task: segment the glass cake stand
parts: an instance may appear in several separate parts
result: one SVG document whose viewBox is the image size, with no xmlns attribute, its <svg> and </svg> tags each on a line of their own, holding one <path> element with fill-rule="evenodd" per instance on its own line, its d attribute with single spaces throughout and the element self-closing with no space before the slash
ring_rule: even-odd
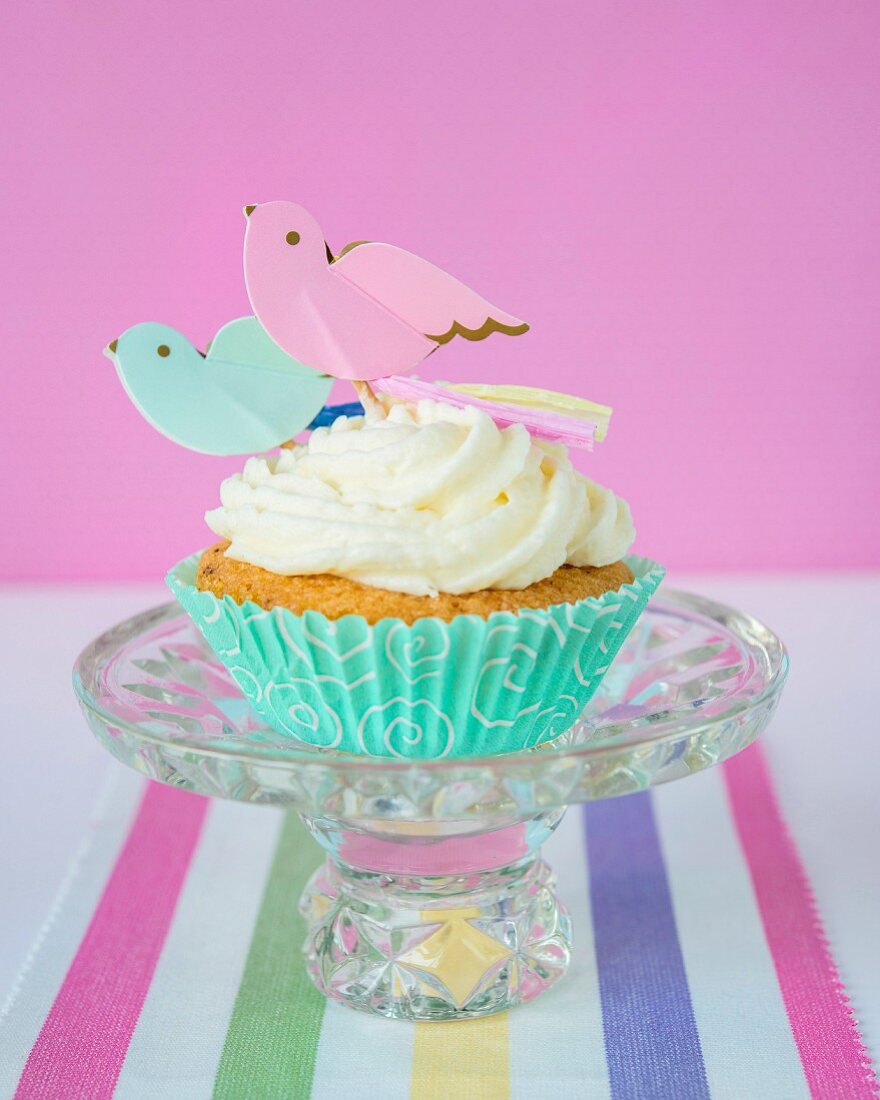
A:
<svg viewBox="0 0 880 1100">
<path fill-rule="evenodd" d="M 304 891 L 300 906 L 309 929 L 303 951 L 311 977 L 323 994 L 355 1008 L 391 1018 L 443 1020 L 484 1016 L 530 1000 L 557 981 L 567 969 L 571 940 L 570 918 L 554 891 L 554 875 L 541 858 L 541 847 L 572 803 L 619 796 L 692 774 L 733 756 L 763 732 L 779 699 L 788 665 L 784 647 L 770 630 L 746 614 L 688 593 L 667 590 L 653 600 L 581 718 L 571 730 L 545 746 L 509 755 L 448 760 L 413 761 L 350 755 L 301 745 L 263 725 L 178 604 L 167 604 L 132 618 L 101 635 L 78 657 L 73 683 L 86 719 L 100 742 L 119 760 L 153 779 L 205 795 L 294 809 L 328 856 Z"/>
</svg>

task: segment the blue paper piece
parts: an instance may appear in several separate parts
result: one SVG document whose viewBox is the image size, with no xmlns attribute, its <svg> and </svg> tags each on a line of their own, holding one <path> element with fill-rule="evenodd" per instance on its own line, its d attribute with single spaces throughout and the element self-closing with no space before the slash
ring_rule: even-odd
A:
<svg viewBox="0 0 880 1100">
<path fill-rule="evenodd" d="M 340 416 L 353 417 L 364 415 L 364 408 L 360 402 L 354 402 L 323 407 L 315 417 L 309 426 L 310 429 L 331 426 Z"/>
<path fill-rule="evenodd" d="M 275 448 L 308 427 L 324 405 L 334 380 L 303 365 L 282 351 L 270 338 L 254 316 L 233 320 L 219 330 L 204 356 L 184 336 L 169 326 L 151 322 L 134 325 L 104 350 L 113 363 L 130 398 L 148 422 L 173 441 L 195 451 L 219 455 L 257 453 Z"/>
</svg>

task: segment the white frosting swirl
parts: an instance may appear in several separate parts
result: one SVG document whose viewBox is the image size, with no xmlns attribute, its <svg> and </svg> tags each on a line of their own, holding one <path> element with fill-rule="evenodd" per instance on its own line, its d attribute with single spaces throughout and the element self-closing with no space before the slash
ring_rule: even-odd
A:
<svg viewBox="0 0 880 1100">
<path fill-rule="evenodd" d="M 248 458 L 242 473 L 226 479 L 221 486 L 221 507 L 207 513 L 206 522 L 216 534 L 230 541 L 228 556 L 283 575 L 330 573 L 375 586 L 412 594 L 463 593 L 489 588 L 521 589 L 552 574 L 563 563 L 600 566 L 618 560 L 628 551 L 635 535 L 627 503 L 574 470 L 563 447 L 531 438 L 522 424 L 500 429 L 483 411 L 424 400 L 416 406 L 393 404 L 386 417 L 339 418 L 330 428 L 316 429 L 307 442 L 273 456 Z"/>
</svg>

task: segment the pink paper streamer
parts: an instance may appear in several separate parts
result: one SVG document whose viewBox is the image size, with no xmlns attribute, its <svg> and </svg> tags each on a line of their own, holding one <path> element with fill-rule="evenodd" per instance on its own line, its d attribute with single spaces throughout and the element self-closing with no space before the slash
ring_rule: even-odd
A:
<svg viewBox="0 0 880 1100">
<path fill-rule="evenodd" d="M 762 753 L 756 745 L 737 755 L 724 766 L 726 785 L 741 844 L 747 860 L 766 935 L 789 1020 L 812 1096 L 821 1100 L 843 1097 L 853 1100 L 876 1098 L 880 1091 L 826 938 L 808 877 L 784 821 Z"/>
<path fill-rule="evenodd" d="M 389 376 L 371 381 L 374 389 L 400 399 L 410 401 L 429 399 L 446 403 L 459 408 L 474 406 L 483 410 L 502 428 L 518 423 L 523 424 L 532 435 L 569 446 L 593 450 L 596 425 L 578 418 L 532 409 L 491 402 L 431 383 L 403 376 Z"/>
<path fill-rule="evenodd" d="M 16 1100 L 69 1100 L 73 1097 L 107 1100 L 112 1096 L 200 834 L 209 800 L 156 783 L 150 783 L 88 928 L 27 1061 L 15 1094 Z"/>
</svg>

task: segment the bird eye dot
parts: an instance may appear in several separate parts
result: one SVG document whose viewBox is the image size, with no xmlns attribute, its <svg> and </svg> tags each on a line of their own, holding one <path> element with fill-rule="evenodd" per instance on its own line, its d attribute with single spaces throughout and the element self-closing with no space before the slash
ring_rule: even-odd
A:
<svg viewBox="0 0 880 1100">
<path fill-rule="evenodd" d="M 300 242 L 301 238 L 300 234 L 296 230 L 292 230 L 287 233 L 285 238 L 286 242 L 290 245 L 296 245 Z"/>
<path fill-rule="evenodd" d="M 166 345 L 163 344 L 158 346 L 157 350 L 157 354 L 161 357 L 166 357 L 170 355 L 170 348 Z"/>
</svg>

